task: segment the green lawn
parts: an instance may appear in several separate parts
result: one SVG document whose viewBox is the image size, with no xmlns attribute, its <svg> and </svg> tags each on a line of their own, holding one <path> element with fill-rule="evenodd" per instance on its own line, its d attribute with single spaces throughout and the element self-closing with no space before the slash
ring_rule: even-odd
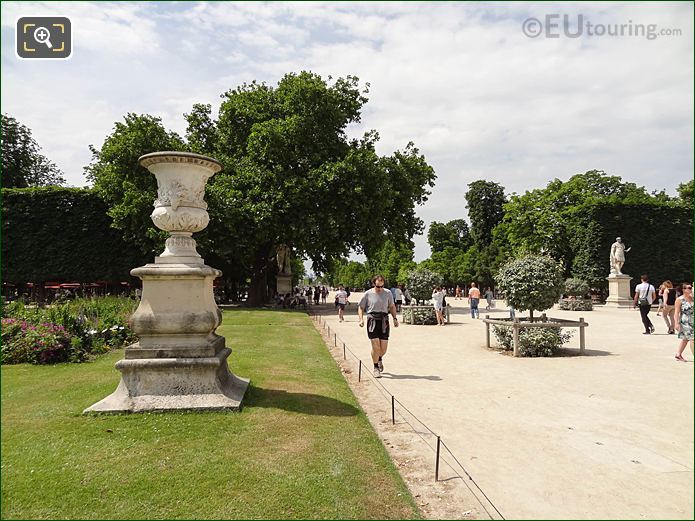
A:
<svg viewBox="0 0 695 521">
<path fill-rule="evenodd" d="M 306 313 L 247 310 L 225 311 L 223 325 L 218 329 L 233 350 L 229 363 L 236 374 L 252 378 L 242 413 L 165 413 L 97 416 L 81 416 L 82 410 L 115 390 L 119 376 L 113 365 L 124 354 L 120 350 L 87 364 L 47 366 L 2 366 L 2 518 L 192 518 L 400 518 L 420 518 L 416 505 Z"/>
</svg>

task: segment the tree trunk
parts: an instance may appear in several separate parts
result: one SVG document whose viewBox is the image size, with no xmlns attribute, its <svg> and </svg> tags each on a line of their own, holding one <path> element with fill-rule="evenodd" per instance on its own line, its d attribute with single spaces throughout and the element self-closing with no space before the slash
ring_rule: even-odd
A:
<svg viewBox="0 0 695 521">
<path fill-rule="evenodd" d="M 46 302 L 46 298 L 45 281 L 42 281 L 34 285 L 37 291 L 36 296 L 37 306 L 41 308 L 45 307 Z"/>
<path fill-rule="evenodd" d="M 247 305 L 252 306 L 261 306 L 266 303 L 268 295 L 267 290 L 267 278 L 268 256 L 264 249 L 263 251 L 258 251 L 255 257 L 252 268 L 251 280 L 248 294 Z"/>
<path fill-rule="evenodd" d="M 531 308 L 530 313 L 530 322 L 532 323 L 534 322 L 533 311 Z"/>
</svg>

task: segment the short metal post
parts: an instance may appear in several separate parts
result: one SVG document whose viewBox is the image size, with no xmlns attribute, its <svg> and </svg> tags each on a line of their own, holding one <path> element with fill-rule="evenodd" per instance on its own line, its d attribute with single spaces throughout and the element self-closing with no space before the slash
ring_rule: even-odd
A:
<svg viewBox="0 0 695 521">
<path fill-rule="evenodd" d="M 491 348 L 490 341 L 490 324 L 486 321 L 490 319 L 490 315 L 485 315 L 486 331 L 486 344 L 487 348 Z"/>
<path fill-rule="evenodd" d="M 395 396 L 392 395 L 391 398 L 392 420 L 392 424 L 395 425 Z"/>
<path fill-rule="evenodd" d="M 580 350 L 579 348 L 580 355 L 585 353 L 585 323 L 582 316 L 579 318 L 580 340 Z"/>
<path fill-rule="evenodd" d="M 436 456 L 435 471 L 435 481 L 439 481 L 439 472 L 440 452 L 440 447 L 441 441 L 440 436 L 437 436 Z"/>
<path fill-rule="evenodd" d="M 334 334 L 334 346 L 337 346 L 337 334 Z"/>
<path fill-rule="evenodd" d="M 361 382 L 361 378 L 362 366 L 361 360 L 359 360 L 358 378 L 358 382 Z"/>
<path fill-rule="evenodd" d="M 344 342 L 343 343 L 343 350 L 344 360 L 346 360 L 346 346 Z"/>
<path fill-rule="evenodd" d="M 513 328 L 513 356 L 515 357 L 519 356 L 519 332 L 520 326 L 518 318 L 515 318 L 512 326 Z"/>
</svg>

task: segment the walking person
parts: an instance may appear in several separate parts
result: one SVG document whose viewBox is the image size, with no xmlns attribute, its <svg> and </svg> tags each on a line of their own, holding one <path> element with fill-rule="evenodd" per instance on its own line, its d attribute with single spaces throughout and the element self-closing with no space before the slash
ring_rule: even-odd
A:
<svg viewBox="0 0 695 521">
<path fill-rule="evenodd" d="M 328 288 L 327 290 L 326 286 L 322 286 L 321 289 L 321 302 L 322 304 L 326 304 L 327 297 L 328 293 Z"/>
<path fill-rule="evenodd" d="M 442 326 L 445 325 L 443 313 L 445 292 L 440 286 L 434 288 L 432 295 L 432 300 L 434 309 L 436 316 L 438 326 Z"/>
<path fill-rule="evenodd" d="M 485 291 L 484 296 L 487 302 L 486 310 L 490 310 L 492 308 L 494 295 L 490 287 L 487 287 Z"/>
<path fill-rule="evenodd" d="M 656 331 L 648 316 L 652 304 L 656 298 L 656 291 L 653 285 L 649 283 L 647 274 L 643 274 L 641 277 L 641 283 L 636 286 L 633 301 L 634 308 L 639 307 L 642 320 L 645 330 L 644 334 L 650 334 Z"/>
<path fill-rule="evenodd" d="M 684 283 L 682 289 L 683 294 L 676 300 L 675 307 L 675 318 L 676 316 L 675 328 L 678 332 L 678 337 L 680 341 L 675 358 L 679 361 L 686 361 L 682 355 L 685 349 L 686 345 L 690 344 L 691 355 L 695 356 L 694 347 L 694 340 L 695 336 L 694 331 L 693 308 L 693 287 L 691 283 Z"/>
<path fill-rule="evenodd" d="M 317 305 L 319 304 L 320 296 L 321 293 L 320 290 L 319 286 L 315 286 L 314 291 L 314 304 Z"/>
<path fill-rule="evenodd" d="M 460 300 L 461 296 L 461 289 L 459 285 L 457 285 L 455 289 L 455 300 Z"/>
<path fill-rule="evenodd" d="M 477 287 L 475 282 L 471 282 L 471 287 L 468 293 L 468 299 L 472 318 L 474 319 L 479 318 L 479 311 L 480 291 Z"/>
<path fill-rule="evenodd" d="M 664 302 L 664 297 L 663 299 L 665 287 L 664 283 L 663 283 L 659 286 L 657 294 L 658 306 L 656 314 L 656 316 L 660 316 L 660 314 L 662 310 Z"/>
<path fill-rule="evenodd" d="M 341 283 L 335 297 L 335 302 L 338 308 L 338 312 L 339 322 L 344 322 L 344 309 L 348 302 L 348 295 L 344 288 L 344 287 Z"/>
<path fill-rule="evenodd" d="M 410 305 L 412 300 L 412 298 L 408 289 L 403 285 L 401 285 L 401 288 L 403 293 L 404 301 L 405 305 Z"/>
<path fill-rule="evenodd" d="M 380 378 L 384 370 L 383 359 L 387 351 L 390 330 L 388 314 L 392 314 L 394 327 L 399 326 L 393 296 L 390 291 L 384 289 L 385 280 L 383 276 L 377 274 L 372 280 L 373 287 L 364 294 L 358 305 L 359 326 L 364 327 L 364 314 L 367 314 L 367 335 L 371 343 L 371 355 L 374 366 L 373 373 L 376 378 Z"/>
<path fill-rule="evenodd" d="M 675 312 L 676 290 L 670 280 L 663 281 L 663 303 L 662 316 L 667 326 L 668 334 L 675 334 Z"/>
<path fill-rule="evenodd" d="M 400 286 L 396 286 L 395 291 L 395 304 L 397 313 L 401 313 L 401 305 L 402 307 L 404 297 L 403 292 Z"/>
</svg>

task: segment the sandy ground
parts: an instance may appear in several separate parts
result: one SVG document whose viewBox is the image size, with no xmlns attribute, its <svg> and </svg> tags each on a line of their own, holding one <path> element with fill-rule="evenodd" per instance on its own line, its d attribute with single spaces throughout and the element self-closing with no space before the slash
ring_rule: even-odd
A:
<svg viewBox="0 0 695 521">
<path fill-rule="evenodd" d="M 489 503 L 471 481 L 455 477 L 463 472 L 445 452 L 456 473 L 444 461 L 440 467 L 440 482 L 433 483 L 435 438 L 398 405 L 397 425 L 391 426 L 390 400 L 369 377 L 357 383 L 357 360 L 342 361 L 342 342 L 366 363 L 370 363 L 370 349 L 365 330 L 358 327 L 355 304 L 361 295 L 352 293 L 344 322 L 339 324 L 332 305 L 313 307 L 332 332 L 327 342 L 331 347 L 336 333 L 339 345 L 331 350 L 426 516 L 433 518 L 500 518 L 493 506 L 506 518 L 639 519 L 693 519 L 694 405 L 694 364 L 674 361 L 677 338 L 667 334 L 663 318 L 650 314 L 657 333 L 643 336 L 639 311 L 598 307 L 592 312 L 549 311 L 548 316 L 576 319 L 581 315 L 590 324 L 586 331 L 587 356 L 574 356 L 580 341 L 576 332 L 564 356 L 549 358 L 515 358 L 485 348 L 485 324 L 470 317 L 465 300 L 446 299 L 453 306 L 451 323 L 443 327 L 402 325 L 393 329 L 381 384 L 440 437 L 489 499 Z M 488 312 L 481 308 L 481 315 L 508 316 L 506 310 L 499 308 Z M 417 427 L 414 433 L 405 419 Z"/>
</svg>

